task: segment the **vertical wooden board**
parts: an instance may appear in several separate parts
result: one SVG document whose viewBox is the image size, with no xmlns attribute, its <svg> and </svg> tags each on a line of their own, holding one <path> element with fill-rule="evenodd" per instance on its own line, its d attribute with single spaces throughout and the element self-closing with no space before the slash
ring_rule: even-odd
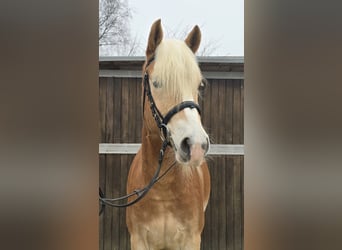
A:
<svg viewBox="0 0 342 250">
<path fill-rule="evenodd" d="M 113 142 L 113 123 L 114 119 L 113 115 L 114 97 L 113 98 L 114 83 L 113 78 L 108 78 L 107 81 L 106 100 L 106 114 L 105 112 L 106 120 L 106 127 L 105 138 L 105 142 L 109 143 Z"/>
<path fill-rule="evenodd" d="M 120 160 L 119 155 L 109 155 L 108 158 L 110 160 L 108 164 L 108 167 L 112 169 L 111 173 L 111 177 L 107 178 L 112 182 L 112 194 L 110 197 L 114 198 L 119 197 L 123 195 L 121 192 L 120 187 Z M 113 216 L 111 221 L 112 227 L 111 237 L 112 245 L 111 243 L 112 248 L 110 249 L 120 249 L 118 245 L 119 240 L 120 242 L 119 230 L 118 226 L 120 217 L 120 210 L 117 208 L 108 207 L 112 212 Z M 106 239 L 109 240 L 111 239 Z"/>
<path fill-rule="evenodd" d="M 209 210 L 209 206 L 207 206 L 207 208 L 205 212 L 205 225 L 201 235 L 201 246 L 200 248 L 201 250 L 210 249 L 209 245 L 210 241 L 210 228 L 209 224 L 210 220 L 208 219 L 210 214 Z"/>
<path fill-rule="evenodd" d="M 231 250 L 235 250 L 234 247 L 234 239 L 233 235 L 234 231 L 234 227 L 233 206 L 233 170 L 233 160 L 231 156 L 227 157 L 226 164 L 226 173 L 225 171 L 226 177 L 226 181 L 225 185 L 227 197 L 226 202 L 226 213 L 227 217 L 226 221 L 227 223 L 226 228 L 227 232 L 226 241 L 227 249 Z"/>
<path fill-rule="evenodd" d="M 133 129 L 135 122 L 136 118 L 133 111 L 134 107 L 134 94 L 136 91 L 134 87 L 135 81 L 134 79 L 123 79 L 122 84 L 122 109 L 123 115 L 121 123 L 122 129 L 121 141 L 125 143 L 133 142 L 134 138 L 134 133 Z M 123 194 L 126 194 L 126 183 L 128 171 L 130 164 L 130 156 L 126 155 L 120 155 L 120 167 L 121 171 L 120 178 L 120 189 Z M 120 209 L 120 217 L 118 225 L 120 238 L 120 249 L 127 249 L 127 241 L 128 236 L 127 231 L 125 217 L 125 209 Z"/>
<path fill-rule="evenodd" d="M 129 130 L 127 124 L 128 126 L 129 119 L 128 115 L 129 111 L 129 86 L 126 84 L 127 82 L 123 80 L 122 83 L 121 96 L 122 100 L 121 113 L 122 113 L 121 120 L 121 142 L 122 142 L 126 143 L 129 135 Z"/>
<path fill-rule="evenodd" d="M 211 248 L 212 240 L 212 228 L 213 226 L 211 217 L 212 213 L 213 202 L 212 202 L 214 177 L 213 176 L 213 172 L 212 168 L 214 167 L 215 162 L 213 158 L 212 157 L 207 159 L 207 163 L 208 163 L 211 180 L 211 188 L 209 200 L 205 213 L 205 223 L 204 228 L 202 234 L 202 240 L 201 249 L 213 249 Z"/>
<path fill-rule="evenodd" d="M 241 136 L 241 140 L 240 138 L 241 144 L 244 144 L 244 80 L 240 80 L 241 97 L 241 112 L 240 110 L 241 114 L 241 129 L 240 127 L 241 132 L 240 134 Z"/>
<path fill-rule="evenodd" d="M 128 79 L 129 95 L 129 114 L 128 112 L 129 120 L 128 127 L 130 132 L 129 132 L 127 140 L 128 143 L 134 143 L 135 141 L 136 133 L 135 135 L 136 127 L 136 120 L 137 118 L 136 113 L 137 107 L 136 98 L 137 100 L 136 91 L 136 86 L 135 79 L 133 78 L 129 79 Z"/>
<path fill-rule="evenodd" d="M 113 131 L 114 136 L 113 141 L 114 143 L 118 143 L 121 142 L 121 119 L 122 115 L 121 108 L 121 101 L 122 103 L 121 96 L 122 82 L 120 78 L 115 78 L 114 81 L 114 101 L 113 114 L 114 118 L 113 125 L 114 133 Z"/>
<path fill-rule="evenodd" d="M 225 80 L 225 100 L 226 112 L 224 118 L 224 122 L 226 130 L 225 137 L 225 143 L 228 144 L 232 144 L 233 140 L 233 85 L 232 80 Z"/>
<path fill-rule="evenodd" d="M 211 206 L 211 217 L 210 215 L 211 223 L 211 249 L 220 249 L 218 248 L 219 234 L 219 229 L 218 225 L 220 220 L 219 217 L 219 210 L 218 206 L 219 200 L 219 188 L 217 184 L 217 181 L 219 177 L 217 160 L 217 156 L 215 156 L 215 163 L 211 168 L 211 174 L 214 181 L 212 186 L 211 199 L 210 198 Z"/>
<path fill-rule="evenodd" d="M 220 105 L 218 102 L 219 90 L 218 85 L 218 81 L 216 80 L 212 80 L 211 89 L 211 109 L 210 113 L 211 127 L 211 136 L 214 143 L 218 143 L 217 142 L 219 139 L 219 125 L 220 127 L 219 120 L 219 115 L 217 111 L 218 105 Z"/>
<path fill-rule="evenodd" d="M 103 244 L 105 250 L 111 249 L 112 227 L 112 221 L 113 213 L 111 208 L 107 206 L 106 207 L 103 214 L 104 232 L 104 240 Z M 106 178 L 105 182 L 106 184 L 104 192 L 106 198 L 107 197 L 113 197 L 112 187 L 112 183 L 111 178 L 113 174 L 112 171 L 113 170 L 110 166 L 111 162 L 109 159 L 108 154 L 105 158 L 106 166 Z"/>
<path fill-rule="evenodd" d="M 132 111 L 133 113 L 132 98 L 131 79 L 125 78 L 124 79 L 123 77 L 122 82 L 125 87 L 127 96 L 124 98 L 127 98 L 127 107 L 126 111 L 128 111 L 122 114 L 127 117 L 126 122 L 124 125 L 126 127 L 126 131 L 125 132 L 122 136 L 122 139 L 124 143 L 129 143 L 131 142 L 132 130 L 132 123 L 134 123 L 134 121 L 132 121 Z"/>
<path fill-rule="evenodd" d="M 226 196 L 225 181 L 226 183 L 225 176 L 225 156 L 218 156 L 218 167 L 217 165 L 218 173 L 217 179 L 218 193 L 218 202 L 217 204 L 219 212 L 218 215 L 219 215 L 218 222 L 219 234 L 218 241 L 219 239 L 218 245 L 218 249 L 225 249 L 226 247 Z"/>
<path fill-rule="evenodd" d="M 120 209 L 120 220 L 118 225 L 119 229 L 120 241 L 120 248 L 123 249 L 128 249 L 127 246 L 129 240 L 129 236 L 126 224 L 126 209 L 122 208 L 124 209 Z M 120 166 L 121 170 L 121 174 L 120 178 L 121 180 L 120 187 L 122 194 L 126 194 L 126 187 L 128 171 L 130 165 L 132 160 L 132 155 L 122 155 L 120 156 L 121 162 Z"/>
<path fill-rule="evenodd" d="M 105 161 L 105 155 L 99 155 L 99 186 L 104 192 L 105 188 L 105 166 L 106 162 Z M 104 249 L 104 222 L 103 213 L 101 214 L 99 218 L 99 249 L 102 250 Z"/>
<path fill-rule="evenodd" d="M 240 80 L 233 80 L 234 92 L 233 107 L 234 105 L 233 112 L 233 143 L 236 144 L 241 144 L 241 132 L 242 134 L 241 127 L 241 120 L 242 116 L 241 111 L 241 91 Z"/>
<path fill-rule="evenodd" d="M 226 130 L 224 122 L 225 120 L 225 113 L 226 109 L 225 104 L 225 84 L 224 80 L 217 80 L 218 90 L 218 95 L 216 99 L 217 101 L 216 110 L 211 111 L 218 114 L 216 123 L 217 125 L 217 132 L 218 134 L 216 143 L 221 144 L 225 144 L 225 138 Z"/>
<path fill-rule="evenodd" d="M 106 132 L 106 106 L 107 98 L 106 100 L 107 84 L 107 78 L 100 78 L 99 81 L 99 116 L 100 136 L 100 142 L 105 142 Z"/>
<path fill-rule="evenodd" d="M 124 238 L 125 222 L 123 215 L 125 209 L 123 208 L 124 209 L 120 209 L 120 216 L 117 226 L 119 230 L 119 233 L 118 231 L 120 241 L 119 244 L 120 249 L 126 249 L 125 242 L 126 244 L 126 239 Z M 124 175 L 123 171 L 127 163 L 127 155 L 121 155 L 120 158 L 120 168 L 122 171 L 120 177 L 120 190 L 122 194 L 122 195 L 126 194 L 125 185 L 123 184 L 124 180 Z"/>
<path fill-rule="evenodd" d="M 137 95 L 136 104 L 136 126 L 135 131 L 136 129 L 136 135 L 135 142 L 139 142 L 140 143 L 142 141 L 141 136 L 141 131 L 143 123 L 142 110 L 143 109 L 142 102 L 142 86 L 141 79 L 139 78 L 134 79 L 136 80 L 135 85 L 136 83 L 136 97 Z"/>
<path fill-rule="evenodd" d="M 235 155 L 234 160 L 233 181 L 233 192 L 234 218 L 234 249 L 241 249 L 242 244 L 242 237 L 241 239 L 242 233 L 241 222 L 242 222 L 241 218 L 242 218 L 242 209 L 241 184 L 241 171 L 240 157 Z"/>
<path fill-rule="evenodd" d="M 241 249 L 244 249 L 244 156 L 240 156 L 240 163 L 241 173 L 240 171 L 241 177 L 240 176 L 241 181 L 241 188 L 240 186 L 241 194 Z"/>
</svg>

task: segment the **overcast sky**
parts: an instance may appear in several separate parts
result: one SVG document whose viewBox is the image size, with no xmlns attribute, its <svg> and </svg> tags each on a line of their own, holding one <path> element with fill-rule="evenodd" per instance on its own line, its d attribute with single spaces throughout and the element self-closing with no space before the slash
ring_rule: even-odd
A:
<svg viewBox="0 0 342 250">
<path fill-rule="evenodd" d="M 198 24 L 202 32 L 202 47 L 209 43 L 216 48 L 211 55 L 216 56 L 244 56 L 244 0 L 211 0 L 207 1 L 193 0 L 174 0 L 170 1 L 156 0 L 128 0 L 128 4 L 132 11 L 132 17 L 130 24 L 132 37 L 137 37 L 141 45 L 141 49 L 138 55 L 143 55 L 144 51 L 146 47 L 146 43 L 150 28 L 154 21 L 161 18 L 163 28 L 166 30 L 182 32 L 187 28 L 191 29 L 194 25 Z"/>
</svg>

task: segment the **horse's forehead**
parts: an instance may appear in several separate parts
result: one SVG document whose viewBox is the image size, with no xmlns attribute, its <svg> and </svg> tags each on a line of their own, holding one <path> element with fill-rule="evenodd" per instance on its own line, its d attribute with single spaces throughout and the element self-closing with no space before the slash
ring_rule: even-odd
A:
<svg viewBox="0 0 342 250">
<path fill-rule="evenodd" d="M 193 90 L 197 88 L 202 76 L 195 56 L 188 46 L 186 45 L 184 41 L 176 40 L 163 40 L 156 50 L 155 63 L 153 73 L 155 80 L 160 81 L 168 90 L 172 92 L 177 91 L 193 92 Z"/>
</svg>

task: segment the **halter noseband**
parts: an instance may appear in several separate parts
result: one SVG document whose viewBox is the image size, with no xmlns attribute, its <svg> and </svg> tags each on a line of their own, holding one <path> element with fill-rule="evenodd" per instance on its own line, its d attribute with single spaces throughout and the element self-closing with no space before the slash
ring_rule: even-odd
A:
<svg viewBox="0 0 342 250">
<path fill-rule="evenodd" d="M 147 96 L 150 103 L 150 108 L 153 116 L 156 122 L 158 127 L 161 131 L 163 136 L 163 139 L 168 141 L 169 144 L 171 141 L 171 136 L 169 131 L 167 127 L 168 122 L 170 121 L 173 116 L 182 110 L 186 108 L 190 108 L 191 109 L 196 108 L 199 114 L 201 115 L 201 110 L 199 105 L 192 101 L 184 101 L 178 104 L 172 108 L 167 112 L 165 116 L 163 116 L 157 107 L 153 98 L 150 86 L 148 73 L 145 70 L 144 81 L 144 88 L 143 105 L 144 108 L 145 104 L 145 96 Z M 147 61 L 146 68 L 153 62 L 155 58 L 153 57 Z"/>
</svg>

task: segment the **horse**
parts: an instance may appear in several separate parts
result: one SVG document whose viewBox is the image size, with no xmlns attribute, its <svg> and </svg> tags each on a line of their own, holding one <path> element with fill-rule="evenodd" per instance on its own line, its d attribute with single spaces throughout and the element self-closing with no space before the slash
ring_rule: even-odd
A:
<svg viewBox="0 0 342 250">
<path fill-rule="evenodd" d="M 201 235 L 205 221 L 205 210 L 209 201 L 210 187 L 210 177 L 208 167 L 205 158 L 210 145 L 209 138 L 202 125 L 198 103 L 199 91 L 204 85 L 203 78 L 195 54 L 199 47 L 201 39 L 201 31 L 197 25 L 193 28 L 184 41 L 172 39 L 163 39 L 163 32 L 160 19 L 153 23 L 150 30 L 146 52 L 146 60 L 143 66 L 143 114 L 142 143 L 130 167 L 127 184 L 127 192 L 131 193 L 140 188 L 147 185 L 154 176 L 159 163 L 162 175 L 144 197 L 132 206 L 126 208 L 126 222 L 130 237 L 131 249 L 135 250 L 146 249 L 200 249 Z M 162 153 L 162 161 L 159 160 Z M 130 202 L 134 198 L 129 198 Z"/>
</svg>

